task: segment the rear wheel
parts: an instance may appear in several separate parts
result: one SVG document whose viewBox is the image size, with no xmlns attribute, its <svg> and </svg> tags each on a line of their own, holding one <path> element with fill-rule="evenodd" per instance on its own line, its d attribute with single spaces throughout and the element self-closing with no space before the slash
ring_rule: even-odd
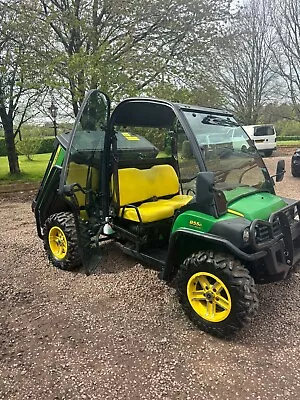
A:
<svg viewBox="0 0 300 400">
<path fill-rule="evenodd" d="M 273 151 L 271 150 L 265 150 L 264 153 L 265 157 L 270 157 L 271 156 Z"/>
<path fill-rule="evenodd" d="M 183 309 L 190 319 L 202 330 L 219 337 L 230 336 L 247 324 L 255 316 L 258 306 L 258 302 L 257 293 L 253 279 L 249 274 L 248 270 L 244 268 L 240 262 L 230 255 L 221 253 L 216 253 L 209 251 L 196 253 L 185 260 L 178 273 L 177 281 L 178 283 L 178 290 Z"/>
<path fill-rule="evenodd" d="M 72 270 L 81 264 L 81 259 L 79 253 L 76 228 L 73 214 L 69 212 L 62 212 L 51 215 L 46 221 L 44 228 L 44 247 L 50 260 L 56 268 L 66 270 Z"/>
</svg>

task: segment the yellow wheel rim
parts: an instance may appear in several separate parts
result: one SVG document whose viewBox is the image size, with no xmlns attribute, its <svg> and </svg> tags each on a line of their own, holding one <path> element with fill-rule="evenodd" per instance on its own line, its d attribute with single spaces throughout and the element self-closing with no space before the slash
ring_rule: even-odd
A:
<svg viewBox="0 0 300 400">
<path fill-rule="evenodd" d="M 231 309 L 231 298 L 228 290 L 225 284 L 216 276 L 207 272 L 198 272 L 190 278 L 187 284 L 187 294 L 190 304 L 195 312 L 202 318 L 211 322 L 220 322 L 226 319 L 230 313 Z"/>
<path fill-rule="evenodd" d="M 63 259 L 66 256 L 68 247 L 66 237 L 62 229 L 56 226 L 55 226 L 50 229 L 48 237 L 49 245 L 51 251 L 54 257 L 59 260 Z"/>
</svg>

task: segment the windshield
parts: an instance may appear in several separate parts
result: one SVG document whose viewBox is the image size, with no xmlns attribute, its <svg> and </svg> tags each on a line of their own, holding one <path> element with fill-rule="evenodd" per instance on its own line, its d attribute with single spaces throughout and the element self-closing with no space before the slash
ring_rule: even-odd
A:
<svg viewBox="0 0 300 400">
<path fill-rule="evenodd" d="M 215 173 L 215 188 L 223 191 L 228 202 L 232 202 L 236 198 L 258 190 L 266 190 L 270 187 L 269 176 L 263 161 L 259 155 L 252 142 L 242 128 L 237 124 L 233 118 L 225 115 L 208 114 L 192 111 L 183 111 L 186 117 L 204 156 L 205 163 L 207 170 Z"/>
</svg>

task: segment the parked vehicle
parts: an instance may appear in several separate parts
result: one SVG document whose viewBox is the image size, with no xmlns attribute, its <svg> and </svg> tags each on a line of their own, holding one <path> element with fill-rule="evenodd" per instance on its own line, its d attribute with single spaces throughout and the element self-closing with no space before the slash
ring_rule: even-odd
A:
<svg viewBox="0 0 300 400">
<path fill-rule="evenodd" d="M 274 182 L 282 180 L 284 172 L 284 160 L 278 162 L 276 175 L 271 177 L 262 159 L 243 129 L 237 123 L 232 115 L 224 110 L 179 104 L 163 100 L 143 98 L 126 99 L 117 105 L 111 114 L 109 97 L 97 90 L 89 92 L 83 103 L 71 133 L 57 138 L 55 148 L 32 207 L 36 219 L 37 231 L 52 264 L 60 269 L 71 270 L 82 264 L 88 274 L 101 265 L 101 257 L 106 241 L 112 240 L 126 253 L 159 270 L 159 277 L 167 283 L 175 282 L 182 306 L 187 315 L 200 329 L 218 336 L 230 336 L 247 324 L 256 314 L 258 307 L 256 284 L 283 280 L 293 271 L 300 256 L 300 202 L 275 195 Z M 233 144 L 227 129 L 237 130 L 237 145 Z"/>
<path fill-rule="evenodd" d="M 277 149 L 276 142 L 276 133 L 275 129 L 273 125 L 247 125 L 242 127 L 254 143 L 257 149 L 258 150 L 263 153 L 266 157 L 271 156 L 273 151 Z"/>
<path fill-rule="evenodd" d="M 291 172 L 294 177 L 300 177 L 300 149 L 297 149 L 294 153 L 291 160 Z"/>
</svg>

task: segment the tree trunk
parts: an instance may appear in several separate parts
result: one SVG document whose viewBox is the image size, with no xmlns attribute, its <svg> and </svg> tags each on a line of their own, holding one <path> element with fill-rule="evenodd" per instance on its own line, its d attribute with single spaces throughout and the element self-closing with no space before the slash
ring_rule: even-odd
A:
<svg viewBox="0 0 300 400">
<path fill-rule="evenodd" d="M 12 126 L 4 127 L 5 139 L 7 153 L 9 166 L 10 174 L 19 174 L 20 172 L 19 162 L 14 139 L 14 135 L 13 128 L 12 124 L 8 124 Z"/>
</svg>

